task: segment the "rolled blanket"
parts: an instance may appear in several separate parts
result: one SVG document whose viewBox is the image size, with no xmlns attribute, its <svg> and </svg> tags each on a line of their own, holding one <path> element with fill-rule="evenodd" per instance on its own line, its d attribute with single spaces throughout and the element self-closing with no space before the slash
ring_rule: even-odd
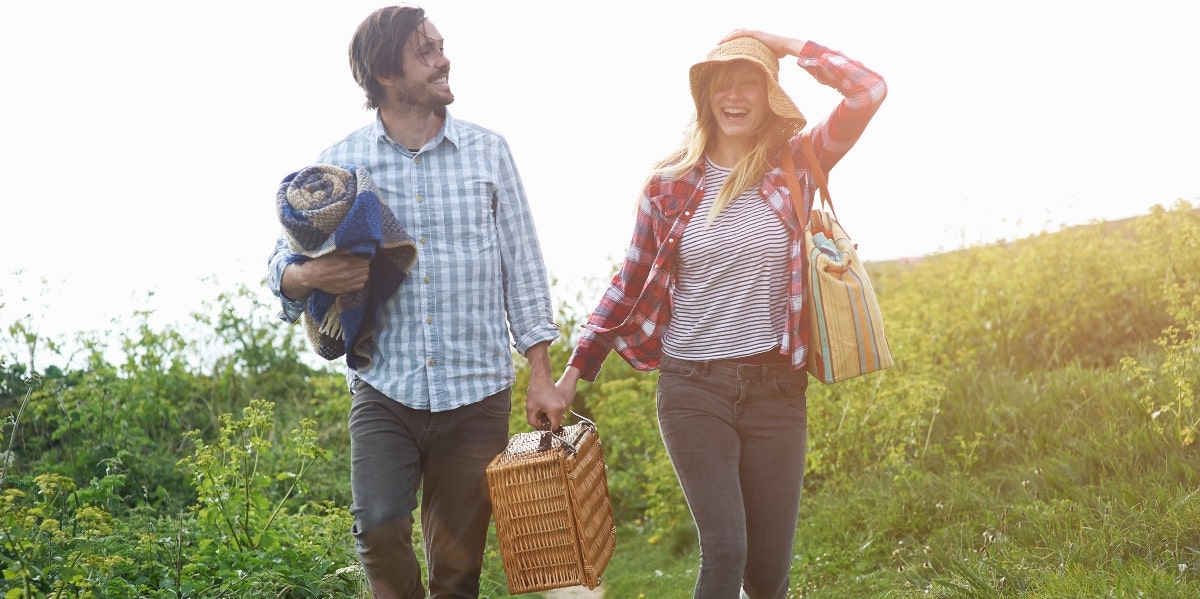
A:
<svg viewBox="0 0 1200 599">
<path fill-rule="evenodd" d="M 293 255 L 288 259 L 295 264 L 337 252 L 350 253 L 370 260 L 368 282 L 361 290 L 336 296 L 320 290 L 311 292 L 303 317 L 306 331 L 316 353 L 329 361 L 345 355 L 348 367 L 358 371 L 370 364 L 378 315 L 384 303 L 403 283 L 416 258 L 416 245 L 381 198 L 378 187 L 364 168 L 353 165 L 339 166 L 320 164 L 304 168 L 284 178 L 277 193 L 277 211 Z"/>
</svg>

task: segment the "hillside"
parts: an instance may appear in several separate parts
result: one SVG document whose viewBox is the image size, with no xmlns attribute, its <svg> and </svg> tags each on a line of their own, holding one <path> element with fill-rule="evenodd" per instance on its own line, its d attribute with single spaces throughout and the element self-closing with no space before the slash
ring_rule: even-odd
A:
<svg viewBox="0 0 1200 599">
<path fill-rule="evenodd" d="M 1200 211 L 1183 204 L 1135 219 L 1090 225 L 926 257 L 871 264 L 896 365 L 886 371 L 833 385 L 810 384 L 807 392 L 808 442 L 804 495 L 791 569 L 792 597 L 835 599 L 858 597 L 1195 599 L 1200 591 L 1200 402 Z M 56 363 L 56 340 L 42 339 L 26 321 L 10 322 L 0 370 L 0 589 L 5 597 L 293 597 L 365 599 L 350 531 L 346 417 L 350 402 L 340 371 L 311 367 L 302 329 L 280 325 L 257 291 L 239 287 L 201 308 L 189 329 L 153 326 L 148 314 L 134 314 L 135 325 L 111 339 L 85 335 L 82 367 L 33 366 L 17 357 L 37 354 L 40 365 Z M 599 424 L 619 542 L 601 588 L 608 599 L 690 598 L 698 561 L 694 529 L 658 432 L 654 399 L 656 378 L 611 355 L 595 384 L 581 386 L 572 408 Z M 508 597 L 496 543 L 488 546 L 481 597 Z M 555 343 L 550 352 L 556 372 L 562 369 L 571 347 Z M 523 405 L 515 401 L 510 430 L 526 430 Z M 520 368 L 513 397 L 523 397 L 529 373 Z M 563 315 L 564 331 L 580 324 Z"/>
</svg>

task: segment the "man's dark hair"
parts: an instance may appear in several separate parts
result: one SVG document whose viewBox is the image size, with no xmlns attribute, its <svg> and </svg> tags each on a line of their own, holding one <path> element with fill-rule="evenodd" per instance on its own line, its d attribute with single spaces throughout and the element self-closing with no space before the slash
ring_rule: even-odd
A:
<svg viewBox="0 0 1200 599">
<path fill-rule="evenodd" d="M 376 10 L 361 23 L 354 34 L 349 47 L 349 59 L 354 79 L 366 93 L 365 107 L 373 109 L 379 108 L 385 92 L 376 77 L 402 76 L 402 53 L 405 47 L 405 43 L 425 20 L 425 14 L 423 8 L 412 6 L 390 6 Z"/>
</svg>

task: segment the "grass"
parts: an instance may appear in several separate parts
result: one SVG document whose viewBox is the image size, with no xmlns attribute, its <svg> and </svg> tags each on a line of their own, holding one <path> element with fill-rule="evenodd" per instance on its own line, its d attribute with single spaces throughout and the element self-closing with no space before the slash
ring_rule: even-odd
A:
<svg viewBox="0 0 1200 599">
<path fill-rule="evenodd" d="M 793 555 L 791 598 L 1200 598 L 1200 281 L 1200 221 L 1189 211 L 1152 214 L 1144 247 L 1125 234 L 1048 236 L 901 265 L 876 281 L 890 307 L 889 332 L 904 360 L 873 384 L 809 388 L 809 469 Z M 201 373 L 168 365 L 178 332 L 143 327 L 121 340 L 130 358 L 119 367 L 97 360 L 84 371 L 55 374 L 53 389 L 27 396 L 24 365 L 0 363 L 0 402 L 15 413 L 0 429 L 4 455 L 0 561 L 5 585 L 78 596 L 177 597 L 196 589 L 225 589 L 225 597 L 367 596 L 349 557 L 324 545 L 327 532 L 347 529 L 341 513 L 315 514 L 302 507 L 274 531 L 297 562 L 285 563 L 274 552 L 226 550 L 226 531 L 202 518 L 191 519 L 185 540 L 174 497 L 191 501 L 193 489 L 174 468 L 186 449 L 174 443 L 180 430 L 213 430 L 219 413 L 260 397 L 275 397 L 288 410 L 279 422 L 297 423 L 317 405 L 327 447 L 345 447 L 344 414 L 348 401 L 341 376 L 315 377 L 296 363 L 285 338 L 266 337 L 242 347 L 239 332 L 260 330 L 234 301 L 222 304 L 216 336 L 242 348 L 229 359 L 249 366 Z M 620 507 L 617 550 L 601 585 L 607 599 L 685 599 L 691 595 L 699 560 L 691 524 L 664 532 L 651 519 L 671 520 L 684 508 L 672 494 L 675 482 L 652 425 L 653 381 L 614 366 L 589 397 L 612 433 L 609 486 Z M 494 535 L 485 556 L 481 598 L 509 597 Z M 312 497 L 345 497 L 344 460 L 314 471 Z M 37 473 L 74 478 L 80 491 L 71 503 L 38 490 Z M 178 585 L 184 554 L 197 578 Z M 298 564 L 315 564 L 323 580 L 307 580 Z M 273 494 L 258 489 L 252 499 L 270 506 Z M 130 509 L 135 504 L 152 522 L 148 530 Z M 20 320 L 10 328 L 16 340 L 26 330 Z M 164 555 L 180 566 L 158 568 Z"/>
<path fill-rule="evenodd" d="M 790 597 L 811 599 L 880 598 L 1032 598 L 1179 599 L 1200 597 L 1200 449 L 1180 445 L 1149 427 L 1143 408 L 1111 380 L 1112 373 L 1070 369 L 1020 379 L 974 374 L 954 382 L 957 395 L 934 436 L 941 444 L 924 463 L 914 459 L 908 469 L 847 474 L 806 486 L 796 540 Z M 667 540 L 627 525 L 618 538 L 618 550 L 603 579 L 607 599 L 690 598 L 698 564 L 694 535 L 683 530 Z M 957 458 L 961 436 L 977 433 L 972 459 Z"/>
<path fill-rule="evenodd" d="M 680 527 L 665 535 L 639 528 L 636 524 L 622 526 L 618 529 L 616 550 L 602 578 L 602 588 L 606 599 L 669 599 L 691 597 L 698 570 L 699 558 L 695 533 L 690 523 L 685 527 Z"/>
</svg>

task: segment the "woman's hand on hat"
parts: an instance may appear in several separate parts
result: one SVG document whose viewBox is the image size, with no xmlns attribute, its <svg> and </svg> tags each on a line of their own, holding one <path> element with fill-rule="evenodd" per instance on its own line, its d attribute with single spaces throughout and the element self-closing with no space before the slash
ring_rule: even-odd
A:
<svg viewBox="0 0 1200 599">
<path fill-rule="evenodd" d="M 778 59 L 788 55 L 798 56 L 804 45 L 804 41 L 793 38 L 789 38 L 757 30 L 739 28 L 734 30 L 721 39 L 720 44 L 739 37 L 751 37 L 761 42 L 769 48 Z"/>
</svg>

